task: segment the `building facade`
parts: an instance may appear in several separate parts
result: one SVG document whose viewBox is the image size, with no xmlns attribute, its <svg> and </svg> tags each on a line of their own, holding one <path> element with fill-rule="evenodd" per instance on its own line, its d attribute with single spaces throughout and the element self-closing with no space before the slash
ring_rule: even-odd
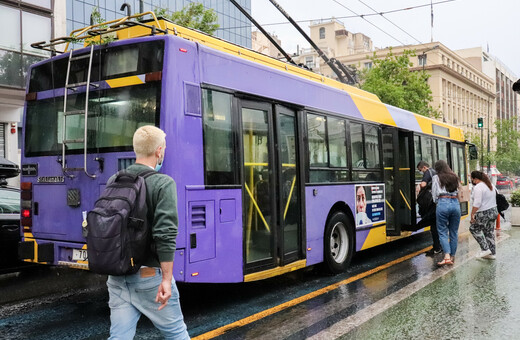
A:
<svg viewBox="0 0 520 340">
<path fill-rule="evenodd" d="M 284 58 L 282 54 L 275 46 L 262 32 L 258 31 L 252 31 L 252 44 L 251 48 L 255 51 L 278 59 L 280 58 Z M 275 35 L 271 33 L 271 36 L 276 42 L 281 47 L 281 40 Z"/>
<path fill-rule="evenodd" d="M 326 54 L 328 58 L 334 58 L 339 59 L 339 57 L 349 55 L 360 53 L 370 53 L 373 49 L 373 44 L 371 39 L 367 36 L 361 33 L 353 33 L 346 30 L 344 24 L 336 19 L 331 20 L 319 21 L 313 21 L 310 26 L 310 36 L 313 42 Z M 303 48 L 298 50 L 294 59 L 298 63 L 304 64 L 309 68 L 319 73 L 336 79 L 336 76 L 330 68 L 323 61 L 316 51 L 311 48 Z"/>
<path fill-rule="evenodd" d="M 53 35 L 53 0 L 0 0 L 0 51 L 0 156 L 20 165 L 21 130 L 22 118 L 25 95 L 25 86 L 27 79 L 27 67 L 32 64 L 48 57 L 48 53 L 31 47 L 31 43 L 50 39 Z M 16 178 L 8 180 L 9 184 L 15 185 L 20 181 Z"/>
<path fill-rule="evenodd" d="M 194 2 L 202 3 L 206 9 L 214 9 L 217 14 L 219 27 L 215 34 L 218 37 L 223 39 L 246 47 L 251 48 L 251 24 L 245 16 L 229 1 L 217 0 L 142 0 L 143 11 L 152 11 L 157 8 L 165 8 L 169 13 L 180 10 L 189 4 Z M 66 32 L 70 32 L 75 29 L 81 28 L 89 25 L 91 12 L 96 6 L 101 14 L 101 17 L 108 21 L 124 16 L 126 11 L 119 10 L 124 2 L 131 6 L 131 14 L 139 13 L 140 9 L 140 0 L 67 0 L 65 5 L 66 9 Z M 251 13 L 251 0 L 236 0 L 249 13 Z M 65 0 L 54 0 L 57 2 L 65 2 Z"/>
<path fill-rule="evenodd" d="M 516 93 L 512 89 L 512 85 L 518 78 L 511 70 L 497 58 L 485 51 L 480 47 L 468 49 L 458 50 L 455 52 L 460 55 L 477 68 L 490 77 L 495 79 L 495 84 L 496 100 L 494 105 L 496 110 L 496 119 L 506 119 L 519 118 L 520 112 L 520 95 Z"/>
</svg>

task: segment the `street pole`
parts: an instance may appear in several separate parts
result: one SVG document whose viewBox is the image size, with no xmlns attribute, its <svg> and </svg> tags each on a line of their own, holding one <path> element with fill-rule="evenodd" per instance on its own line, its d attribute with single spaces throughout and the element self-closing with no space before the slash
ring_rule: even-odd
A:
<svg viewBox="0 0 520 340">
<path fill-rule="evenodd" d="M 487 148 L 488 166 L 488 174 L 490 174 L 490 127 L 490 122 L 491 108 L 490 110 L 491 104 L 491 98 L 488 103 L 488 121 L 487 128 L 488 126 L 487 135 Z"/>
<path fill-rule="evenodd" d="M 482 126 L 481 128 L 481 171 L 483 171 L 484 158 L 483 147 L 483 132 L 484 128 Z"/>
</svg>

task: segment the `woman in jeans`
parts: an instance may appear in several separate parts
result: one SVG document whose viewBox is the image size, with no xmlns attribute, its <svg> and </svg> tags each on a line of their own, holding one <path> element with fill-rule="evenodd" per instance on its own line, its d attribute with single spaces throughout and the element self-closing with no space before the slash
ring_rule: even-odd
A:
<svg viewBox="0 0 520 340">
<path fill-rule="evenodd" d="M 495 190 L 487 175 L 479 171 L 473 171 L 471 174 L 471 179 L 474 186 L 472 194 L 473 201 L 471 215 L 471 224 L 469 229 L 471 233 L 480 246 L 481 250 L 475 257 L 495 260 L 496 249 L 495 244 L 494 223 L 498 215 Z"/>
<path fill-rule="evenodd" d="M 444 259 L 436 264 L 440 266 L 452 265 L 457 248 L 458 238 L 458 232 L 461 214 L 459 202 L 457 196 L 460 181 L 457 175 L 455 174 L 444 160 L 439 160 L 434 164 L 434 168 L 437 174 L 433 176 L 432 183 L 432 195 L 433 199 L 437 205 L 436 210 L 436 224 L 442 249 L 444 253 Z"/>
</svg>

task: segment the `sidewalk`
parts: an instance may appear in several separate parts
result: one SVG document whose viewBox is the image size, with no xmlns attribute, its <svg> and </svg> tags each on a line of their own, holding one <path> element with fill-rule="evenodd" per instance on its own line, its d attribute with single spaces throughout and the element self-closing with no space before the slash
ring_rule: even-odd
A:
<svg viewBox="0 0 520 340">
<path fill-rule="evenodd" d="M 390 299 L 378 301 L 382 312 L 367 320 L 363 320 L 356 324 L 356 317 L 336 324 L 313 337 L 313 339 L 328 338 L 351 339 L 511 339 L 520 338 L 520 282 L 519 278 L 520 264 L 518 257 L 520 253 L 520 228 L 511 228 L 511 222 L 502 223 L 501 230 L 497 232 L 497 261 L 475 259 L 474 255 L 478 249 L 475 242 L 467 231 L 469 221 L 465 220 L 461 225 L 461 238 L 469 237 L 470 249 L 457 257 L 456 265 L 452 268 L 442 268 L 434 271 L 428 276 L 409 285 L 397 293 L 401 298 L 394 296 Z M 520 219 L 520 208 L 514 208 L 512 220 L 515 226 Z M 392 303 L 396 298 L 398 302 Z"/>
</svg>

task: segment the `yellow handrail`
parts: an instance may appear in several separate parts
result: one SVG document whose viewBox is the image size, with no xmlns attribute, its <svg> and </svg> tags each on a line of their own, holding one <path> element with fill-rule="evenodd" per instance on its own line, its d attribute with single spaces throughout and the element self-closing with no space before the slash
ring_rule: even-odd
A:
<svg viewBox="0 0 520 340">
<path fill-rule="evenodd" d="M 269 233 L 270 231 L 270 229 L 261 211 L 254 198 L 252 193 L 247 185 L 248 184 L 245 184 L 245 188 L 251 199 L 251 201 L 256 209 L 266 228 Z"/>
<path fill-rule="evenodd" d="M 409 203 L 401 190 L 399 190 L 402 197 L 408 207 L 409 210 L 411 210 L 411 207 Z"/>
<path fill-rule="evenodd" d="M 289 206 L 290 201 L 291 199 L 295 184 L 296 176 L 294 176 L 293 179 L 289 195 L 287 201 L 286 206 L 284 212 L 284 219 L 285 221 L 286 216 Z"/>
<path fill-rule="evenodd" d="M 389 202 L 388 200 L 385 200 L 387 205 L 388 205 L 393 212 L 395 212 L 394 208 L 392 206 Z"/>
</svg>

